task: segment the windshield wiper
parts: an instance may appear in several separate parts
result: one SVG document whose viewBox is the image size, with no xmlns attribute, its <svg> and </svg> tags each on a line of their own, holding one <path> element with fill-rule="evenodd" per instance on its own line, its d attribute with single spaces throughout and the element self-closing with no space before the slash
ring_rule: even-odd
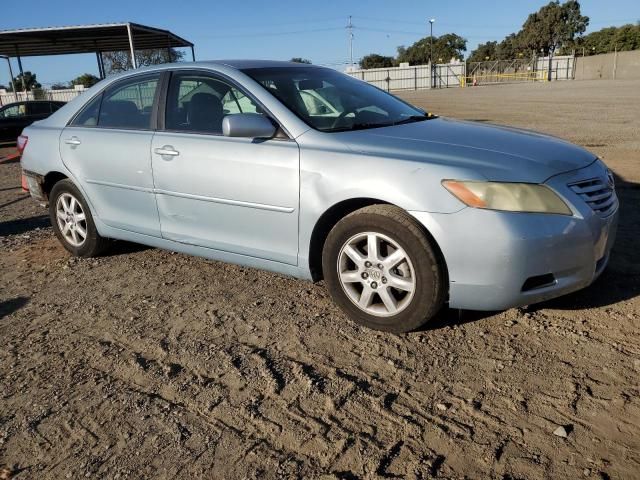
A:
<svg viewBox="0 0 640 480">
<path fill-rule="evenodd" d="M 350 126 L 341 127 L 333 129 L 324 130 L 328 132 L 338 132 L 360 130 L 393 126 L 398 125 L 434 119 L 438 116 L 428 113 L 423 115 L 413 115 L 398 121 L 392 122 L 384 122 L 380 123 L 376 122 L 366 122 L 356 123 Z"/>
<path fill-rule="evenodd" d="M 437 116 L 427 113 L 428 114 L 418 115 L 413 115 L 401 120 L 394 122 L 393 125 L 398 125 L 417 122 L 433 119 L 438 117 Z"/>
<path fill-rule="evenodd" d="M 327 130 L 325 131 L 332 132 L 351 131 L 356 130 L 360 130 L 374 128 L 392 126 L 396 124 L 393 122 L 376 123 L 372 122 L 363 122 L 361 123 L 356 123 L 350 126 L 341 127 Z"/>
</svg>

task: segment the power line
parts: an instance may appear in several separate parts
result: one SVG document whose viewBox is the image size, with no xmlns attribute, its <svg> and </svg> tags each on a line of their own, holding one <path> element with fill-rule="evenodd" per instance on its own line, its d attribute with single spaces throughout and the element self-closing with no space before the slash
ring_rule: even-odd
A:
<svg viewBox="0 0 640 480">
<path fill-rule="evenodd" d="M 301 19 L 293 21 L 279 22 L 274 23 L 269 21 L 269 27 L 274 27 L 290 25 L 313 24 L 331 22 L 343 21 L 344 17 L 324 17 L 326 18 L 306 19 Z M 258 27 L 262 27 L 265 25 L 264 21 L 259 23 L 242 23 L 242 24 L 220 27 L 216 27 L 216 31 L 239 30 L 243 30 L 252 29 Z"/>
<path fill-rule="evenodd" d="M 254 32 L 238 34 L 212 35 L 191 35 L 195 38 L 239 38 L 262 37 L 282 36 L 299 34 L 314 33 L 322 32 L 343 30 L 345 27 L 328 27 L 326 28 L 309 29 L 292 31 L 264 32 Z"/>
</svg>

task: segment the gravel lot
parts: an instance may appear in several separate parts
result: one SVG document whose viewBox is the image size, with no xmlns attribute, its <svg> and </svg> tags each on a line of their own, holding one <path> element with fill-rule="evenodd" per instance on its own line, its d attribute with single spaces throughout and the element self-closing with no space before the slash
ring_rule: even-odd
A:
<svg viewBox="0 0 640 480">
<path fill-rule="evenodd" d="M 105 257 L 86 260 L 70 259 L 54 237 L 44 210 L 19 190 L 19 163 L 0 163 L 0 443 L 0 476 L 29 479 L 94 478 L 483 478 L 512 479 L 567 478 L 623 479 L 640 478 L 640 123 L 640 82 L 587 81 L 405 93 L 403 97 L 440 115 L 542 130 L 580 144 L 603 156 L 617 175 L 622 208 L 619 236 L 608 271 L 589 289 L 542 305 L 496 313 L 445 311 L 424 330 L 399 337 L 365 330 L 347 320 L 330 301 L 324 287 L 268 273 L 118 242 Z"/>
</svg>

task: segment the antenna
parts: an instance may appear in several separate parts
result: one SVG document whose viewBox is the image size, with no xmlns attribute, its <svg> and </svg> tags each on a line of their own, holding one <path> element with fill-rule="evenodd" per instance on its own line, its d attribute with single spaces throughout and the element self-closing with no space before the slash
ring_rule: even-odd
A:
<svg viewBox="0 0 640 480">
<path fill-rule="evenodd" d="M 350 68 L 353 69 L 353 40 L 354 36 L 353 31 L 352 17 L 351 14 L 348 18 L 348 24 L 346 28 L 348 29 L 349 35 L 349 40 L 350 60 Z"/>
</svg>

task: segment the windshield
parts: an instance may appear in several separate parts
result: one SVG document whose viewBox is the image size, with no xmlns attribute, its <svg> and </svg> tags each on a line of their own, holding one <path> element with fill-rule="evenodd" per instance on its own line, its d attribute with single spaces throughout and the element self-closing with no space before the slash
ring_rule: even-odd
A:
<svg viewBox="0 0 640 480">
<path fill-rule="evenodd" d="M 424 112 L 371 85 L 331 69 L 312 67 L 247 68 L 242 71 L 258 82 L 306 123 L 317 130 L 328 132 L 373 128 L 425 120 L 431 117 Z"/>
</svg>

